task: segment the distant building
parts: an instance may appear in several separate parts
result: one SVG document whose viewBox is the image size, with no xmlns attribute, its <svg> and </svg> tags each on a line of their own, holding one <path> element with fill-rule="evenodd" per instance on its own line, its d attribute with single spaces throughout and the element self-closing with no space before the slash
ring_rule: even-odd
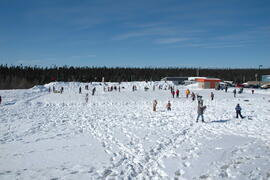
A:
<svg viewBox="0 0 270 180">
<path fill-rule="evenodd" d="M 175 85 L 184 84 L 184 81 L 188 80 L 188 77 L 165 77 L 160 80 L 162 81 L 172 81 Z"/>
<path fill-rule="evenodd" d="M 270 75 L 262 75 L 261 81 L 264 82 L 270 82 Z"/>
<path fill-rule="evenodd" d="M 184 85 L 188 85 L 197 83 L 195 80 L 198 78 L 207 78 L 205 77 L 189 77 L 187 78 L 189 79 L 184 81 Z"/>
<path fill-rule="evenodd" d="M 211 78 L 199 77 L 194 80 L 197 82 L 198 82 L 199 88 L 208 89 L 212 88 L 216 88 L 219 84 L 221 81 L 220 79 L 216 78 Z"/>
</svg>

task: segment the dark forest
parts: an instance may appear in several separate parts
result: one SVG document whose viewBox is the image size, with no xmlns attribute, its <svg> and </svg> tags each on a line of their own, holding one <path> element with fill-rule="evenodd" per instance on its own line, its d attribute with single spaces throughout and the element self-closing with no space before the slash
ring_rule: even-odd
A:
<svg viewBox="0 0 270 180">
<path fill-rule="evenodd" d="M 141 68 L 107 67 L 70 67 L 66 66 L 62 67 L 54 67 L 46 68 L 48 67 L 26 66 L 14 66 L 0 65 L 0 89 L 11 89 L 30 88 L 35 85 L 39 85 L 48 83 L 54 81 L 63 81 L 67 82 L 74 81 L 85 82 L 102 81 L 103 76 L 106 82 L 140 81 L 157 81 L 164 77 L 169 76 L 178 76 L 185 77 L 196 76 L 211 77 L 219 78 L 223 80 L 232 81 L 236 83 L 240 83 L 248 81 L 256 81 L 256 75 L 259 81 L 262 74 L 270 74 L 270 69 L 234 69 L 226 68 L 228 69 L 210 68 L 199 69 L 195 68 L 179 68 L 175 67 L 165 68 Z"/>
</svg>

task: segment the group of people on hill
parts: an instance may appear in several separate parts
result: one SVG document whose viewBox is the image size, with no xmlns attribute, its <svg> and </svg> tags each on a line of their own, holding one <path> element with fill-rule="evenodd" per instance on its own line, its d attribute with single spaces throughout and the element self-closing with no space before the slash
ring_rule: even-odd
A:
<svg viewBox="0 0 270 180">
<path fill-rule="evenodd" d="M 95 86 L 92 90 L 92 96 L 94 96 L 96 91 L 96 87 Z M 80 86 L 79 88 L 79 94 L 83 93 L 82 92 L 82 88 Z M 84 89 L 89 90 L 88 86 L 87 88 Z M 88 93 L 86 94 L 87 96 L 88 98 Z M 87 99 L 87 101 L 88 101 L 88 100 Z"/>
<path fill-rule="evenodd" d="M 132 86 L 132 91 L 135 92 L 133 91 L 137 91 L 137 86 L 135 85 Z"/>
<path fill-rule="evenodd" d="M 108 92 L 117 91 L 117 89 L 119 93 L 121 91 L 121 87 L 120 86 L 116 87 L 118 86 L 107 86 L 109 87 L 104 86 L 103 89 L 103 90 L 105 93 L 107 89 Z"/>
<path fill-rule="evenodd" d="M 196 121 L 197 123 L 200 117 L 203 123 L 204 122 L 204 117 L 203 115 L 206 109 L 206 106 L 204 105 L 203 104 L 202 96 L 198 95 L 200 94 L 194 95 L 196 94 L 188 89 L 187 88 L 185 92 L 186 98 L 189 98 L 190 95 L 193 102 L 196 98 L 196 96 L 198 101 L 197 112 L 197 116 Z M 172 95 L 173 99 L 174 97 L 179 98 L 179 93 L 180 93 L 179 89 L 174 90 L 174 87 L 169 85 L 168 90 L 169 88 Z M 236 104 L 238 105 L 235 108 L 236 113 L 236 117 L 237 119 L 240 115 L 241 118 L 244 118 L 241 113 L 241 109 L 240 104 Z M 121 87 L 113 86 L 109 86 L 107 87 L 108 91 L 113 91 L 113 90 L 117 91 L 118 90 L 120 92 Z M 171 111 L 172 104 L 169 100 L 166 105 L 166 107 L 167 111 Z M 154 100 L 153 103 L 153 111 L 157 111 L 157 104 L 158 104 L 157 100 Z M 53 92 L 56 93 L 63 93 L 64 89 L 62 86 L 60 89 L 60 91 L 56 91 L 54 85 L 53 87 Z M 88 103 L 89 99 L 89 95 L 90 94 L 86 93 L 85 100 L 86 103 Z M 211 92 L 210 95 L 211 100 L 214 100 L 214 96 L 215 96 L 213 92 Z M 132 91 L 136 91 L 137 90 L 137 86 L 133 85 L 132 87 Z M 96 91 L 96 87 L 95 86 L 92 90 L 92 95 L 94 95 Z M 80 86 L 79 88 L 79 94 L 83 93 L 82 92 L 82 88 Z M 235 98 L 236 96 L 236 89 L 233 90 L 234 96 Z M 89 86 L 87 84 L 84 89 L 89 90 Z M 155 91 L 155 84 L 153 87 L 153 91 Z M 158 85 L 159 89 L 162 89 L 162 87 Z M 49 92 L 51 92 L 51 87 L 49 87 Z M 0 95 L 0 105 L 2 100 Z M 104 85 L 104 91 L 106 91 L 105 87 Z M 251 92 L 254 93 L 254 91 Z"/>
<path fill-rule="evenodd" d="M 198 122 L 201 117 L 202 122 L 206 122 L 204 121 L 204 117 L 203 115 L 206 109 L 206 107 L 207 106 L 203 105 L 202 95 L 201 97 L 198 93 L 197 96 L 198 103 L 197 110 L 197 115 L 196 122 Z M 240 104 L 237 104 L 235 108 L 236 114 L 236 118 L 240 117 L 239 116 L 243 119 L 244 117 L 241 113 L 242 108 L 241 108 Z M 191 93 L 192 101 L 194 101 L 196 96 L 194 92 L 190 93 L 190 91 L 188 88 L 185 92 L 186 96 L 187 99 Z M 153 110 L 154 112 L 157 111 L 157 104 L 158 104 L 157 100 L 154 100 L 153 103 Z M 167 102 L 166 107 L 167 111 L 171 111 L 171 106 L 172 106 L 170 101 Z M 176 93 L 177 92 L 176 98 L 177 97 L 179 97 L 179 91 L 177 88 L 176 92 L 172 89 L 171 90 L 172 96 L 174 99 L 174 93 Z M 210 96 L 211 100 L 214 100 L 214 93 L 212 92 L 211 91 Z"/>
<path fill-rule="evenodd" d="M 173 99 L 176 95 L 176 98 L 179 98 L 179 93 L 180 93 L 178 88 L 176 91 L 173 89 L 171 89 L 171 92 Z"/>
<path fill-rule="evenodd" d="M 61 87 L 60 90 L 56 90 L 54 86 L 53 87 L 53 93 L 58 93 L 62 94 L 64 91 L 64 87 Z M 51 91 L 51 87 L 50 86 L 48 90 L 50 94 Z"/>
<path fill-rule="evenodd" d="M 156 101 L 158 100 L 154 100 L 153 103 L 153 111 L 156 112 L 158 102 Z M 169 111 L 171 111 L 171 104 L 169 100 L 168 103 L 166 105 L 166 109 Z"/>
</svg>

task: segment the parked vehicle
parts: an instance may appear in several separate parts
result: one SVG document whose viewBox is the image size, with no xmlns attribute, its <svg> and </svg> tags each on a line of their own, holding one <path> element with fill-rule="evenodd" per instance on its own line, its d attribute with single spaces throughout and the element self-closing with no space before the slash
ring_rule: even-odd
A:
<svg viewBox="0 0 270 180">
<path fill-rule="evenodd" d="M 269 89 L 270 88 L 270 84 L 265 84 L 260 87 L 263 89 Z"/>
<path fill-rule="evenodd" d="M 234 85 L 233 81 L 224 81 L 225 84 L 229 87 L 235 87 L 235 83 Z"/>
<path fill-rule="evenodd" d="M 236 84 L 236 87 L 239 88 L 243 88 L 246 87 L 242 84 Z"/>
<path fill-rule="evenodd" d="M 257 84 L 253 84 L 243 83 L 244 87 L 247 88 L 259 88 L 261 87 Z"/>
</svg>

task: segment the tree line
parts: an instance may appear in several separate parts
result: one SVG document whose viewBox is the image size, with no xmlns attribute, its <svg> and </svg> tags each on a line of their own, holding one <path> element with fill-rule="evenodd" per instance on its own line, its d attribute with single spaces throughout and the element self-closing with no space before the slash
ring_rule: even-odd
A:
<svg viewBox="0 0 270 180">
<path fill-rule="evenodd" d="M 68 82 L 72 81 L 85 82 L 95 82 L 93 81 L 101 82 L 103 78 L 107 82 L 141 81 L 156 81 L 160 80 L 164 77 L 172 76 L 189 77 L 193 76 L 212 77 L 219 78 L 223 80 L 232 81 L 239 83 L 256 80 L 256 74 L 259 81 L 262 75 L 270 73 L 270 68 L 258 69 L 251 68 L 247 69 L 215 68 L 205 68 L 201 69 L 193 68 L 180 68 L 176 67 L 160 68 L 147 68 L 149 67 L 142 68 L 120 67 L 71 67 L 66 66 L 60 67 L 52 67 L 22 66 L 14 66 L 0 65 L 0 89 L 9 89 L 30 88 L 35 85 L 44 84 L 54 81 L 63 81 Z"/>
</svg>

